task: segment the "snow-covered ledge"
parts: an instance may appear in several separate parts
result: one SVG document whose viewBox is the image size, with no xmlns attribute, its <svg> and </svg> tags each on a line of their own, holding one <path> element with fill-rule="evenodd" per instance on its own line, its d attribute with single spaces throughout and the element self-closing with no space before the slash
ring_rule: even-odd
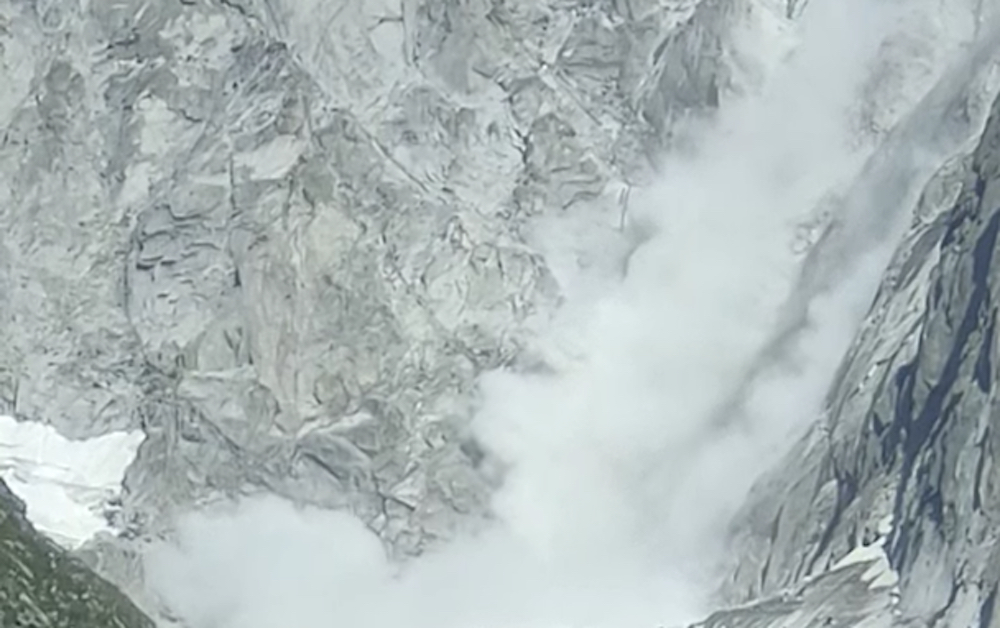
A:
<svg viewBox="0 0 1000 628">
<path fill-rule="evenodd" d="M 0 415 L 0 475 L 14 493 L 25 502 L 28 518 L 37 529 L 67 549 L 76 549 L 100 531 L 110 529 L 104 514 L 108 501 L 120 492 L 123 478 L 145 436 L 141 431 L 111 433 L 87 440 L 69 440 L 50 426 Z"/>
</svg>

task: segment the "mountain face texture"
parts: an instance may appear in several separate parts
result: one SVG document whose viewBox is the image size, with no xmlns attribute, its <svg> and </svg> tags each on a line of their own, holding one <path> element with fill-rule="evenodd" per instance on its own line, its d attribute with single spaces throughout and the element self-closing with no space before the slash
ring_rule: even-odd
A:
<svg viewBox="0 0 1000 628">
<path fill-rule="evenodd" d="M 737 526 L 737 567 L 727 589 L 731 602 L 769 596 L 829 569 L 836 559 L 852 549 L 877 546 L 899 579 L 892 604 L 893 621 L 904 625 L 995 626 L 1000 560 L 997 543 L 996 391 L 996 255 L 1000 225 L 1000 102 L 996 101 L 975 149 L 948 162 L 931 180 L 920 201 L 914 223 L 890 265 L 872 309 L 829 394 L 828 413 L 776 470 L 758 485 Z"/>
<path fill-rule="evenodd" d="M 155 625 L 122 593 L 111 584 L 101 579 L 78 560 L 67 556 L 59 547 L 36 531 L 25 517 L 23 504 L 0 480 L 0 590 L 0 627 L 115 628 L 151 628 Z"/>
<path fill-rule="evenodd" d="M 808 580 L 779 594 L 758 599 L 748 604 L 728 607 L 712 614 L 702 622 L 697 623 L 691 628 L 748 628 L 752 627 L 813 628 L 828 626 L 863 626 L 871 628 L 894 625 L 896 597 L 890 588 L 879 583 L 870 575 L 871 563 L 861 562 L 826 572 L 813 579 Z"/>
<path fill-rule="evenodd" d="M 517 366 L 524 333 L 559 301 L 558 288 L 543 258 L 525 242 L 521 226 L 533 216 L 586 205 L 608 224 L 601 235 L 627 254 L 635 235 L 618 228 L 622 192 L 648 168 L 649 157 L 676 141 L 673 121 L 711 113 L 724 90 L 738 91 L 760 71 L 734 34 L 786 16 L 784 4 L 709 2 L 575 4 L 524 2 L 237 2 L 33 2 L 1 2 L 0 168 L 0 412 L 50 423 L 71 439 L 137 427 L 148 435 L 128 476 L 117 526 L 138 535 L 169 525 L 173 512 L 213 496 L 262 490 L 328 507 L 350 507 L 400 555 L 417 553 L 427 542 L 451 536 L 461 521 L 485 513 L 489 484 L 476 468 L 483 455 L 461 435 L 476 374 L 502 365 Z M 620 259 L 596 260 L 613 270 Z"/>
<path fill-rule="evenodd" d="M 778 31 L 798 17 L 806 2 L 770 0 L 401 0 L 118 0 L 0 0 L 0 412 L 50 424 L 72 439 L 137 428 L 146 434 L 112 518 L 120 538 L 99 538 L 80 553 L 92 567 L 134 595 L 141 580 L 130 541 L 169 530 L 175 515 L 214 497 L 264 491 L 325 507 L 350 509 L 379 534 L 396 557 L 413 555 L 485 516 L 492 485 L 488 457 L 464 434 L 477 375 L 489 369 L 534 367 L 526 346 L 535 326 L 560 303 L 560 287 L 546 259 L 529 241 L 527 223 L 540 216 L 590 213 L 611 254 L 589 262 L 613 277 L 643 235 L 620 223 L 629 188 L 648 180 L 664 151 L 684 149 L 686 126 L 756 87 L 774 59 L 755 48 L 755 33 Z M 710 626 L 994 625 L 1000 566 L 996 543 L 1000 485 L 993 457 L 1000 439 L 993 423 L 997 354 L 994 252 L 1000 227 L 1000 107 L 994 106 L 996 48 L 979 33 L 988 1 L 914 2 L 913 20 L 884 46 L 856 113 L 860 140 L 880 147 L 850 194 L 896 208 L 879 234 L 909 223 L 872 307 L 831 389 L 825 417 L 755 489 L 733 527 L 735 567 Z M 150 626 L 126 600 L 30 529 L 16 500 L 0 489 L 0 626 Z M 835 266 L 808 266 L 802 281 L 802 304 L 834 282 Z M 834 222 L 816 248 L 827 253 L 857 239 Z M 946 73 L 941 61 L 979 36 L 966 65 Z"/>
<path fill-rule="evenodd" d="M 601 235 L 625 254 L 636 245 L 634 233 L 619 229 L 621 191 L 651 172 L 650 159 L 674 143 L 676 122 L 711 114 L 723 93 L 743 90 L 762 71 L 733 34 L 785 18 L 785 4 L 634 0 L 610 3 L 468 2 L 325 2 L 0 0 L 0 413 L 51 424 L 70 439 L 135 428 L 147 433 L 112 516 L 122 538 L 96 540 L 81 553 L 93 567 L 133 593 L 140 576 L 128 541 L 169 530 L 174 514 L 216 496 L 265 491 L 326 507 L 351 508 L 399 555 L 410 555 L 486 513 L 490 482 L 478 468 L 484 455 L 461 434 L 477 373 L 503 365 L 516 367 L 532 320 L 555 308 L 559 290 L 542 256 L 525 242 L 521 226 L 532 217 L 587 206 L 607 223 Z M 617 272 L 619 258 L 595 261 Z"/>
</svg>

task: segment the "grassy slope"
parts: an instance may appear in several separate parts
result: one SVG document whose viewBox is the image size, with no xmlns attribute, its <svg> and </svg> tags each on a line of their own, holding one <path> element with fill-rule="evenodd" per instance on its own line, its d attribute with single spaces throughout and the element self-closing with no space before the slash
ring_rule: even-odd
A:
<svg viewBox="0 0 1000 628">
<path fill-rule="evenodd" d="M 152 628 L 155 624 L 135 606 L 124 594 L 35 530 L 24 516 L 24 506 L 0 480 L 0 628 Z"/>
</svg>

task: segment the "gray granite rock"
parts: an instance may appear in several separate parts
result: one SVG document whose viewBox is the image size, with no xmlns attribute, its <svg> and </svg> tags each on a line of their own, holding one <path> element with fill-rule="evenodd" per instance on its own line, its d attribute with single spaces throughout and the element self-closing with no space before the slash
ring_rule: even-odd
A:
<svg viewBox="0 0 1000 628">
<path fill-rule="evenodd" d="M 868 563 L 858 563 L 826 572 L 801 584 L 797 588 L 769 597 L 715 612 L 691 628 L 802 628 L 857 627 L 872 628 L 893 626 L 896 620 L 895 607 L 897 597 L 890 587 L 873 585 L 869 572 L 872 566 Z"/>
<path fill-rule="evenodd" d="M 748 88 L 754 77 L 739 74 L 754 58 L 726 33 L 748 27 L 741 12 L 716 0 L 564 2 L 286 2 L 274 0 L 76 2 L 5 2 L 0 3 L 3 95 L 0 101 L 0 411 L 50 423 L 72 438 L 139 426 L 149 435 L 128 475 L 117 527 L 132 536 L 169 529 L 173 514 L 214 495 L 270 491 L 323 506 L 353 508 L 400 555 L 411 554 L 485 512 L 490 482 L 476 469 L 482 456 L 464 435 L 476 374 L 503 365 L 515 367 L 533 322 L 554 310 L 559 289 L 543 258 L 525 243 L 524 226 L 532 216 L 587 206 L 618 221 L 621 181 L 638 179 L 686 118 L 709 114 L 729 93 Z M 758 15 L 773 8 L 740 0 Z"/>
<path fill-rule="evenodd" d="M 731 602 L 771 595 L 826 571 L 833 562 L 853 548 L 876 539 L 880 525 L 892 528 L 885 542 L 889 561 L 900 577 L 896 624 L 992 626 L 998 583 L 995 516 L 996 500 L 990 495 L 993 441 L 996 292 L 994 259 L 1000 215 L 997 211 L 997 148 L 1000 144 L 1000 104 L 997 100 L 975 148 L 946 162 L 923 190 L 910 229 L 895 254 L 870 311 L 829 393 L 827 415 L 755 490 L 736 527 L 735 568 L 726 592 Z"/>
<path fill-rule="evenodd" d="M 452 1 L 186 0 L 100 2 L 0 0 L 0 411 L 51 423 L 70 437 L 140 426 L 148 436 L 127 476 L 116 540 L 99 539 L 83 552 L 96 569 L 121 584 L 139 579 L 129 539 L 167 531 L 175 513 L 218 495 L 265 491 L 359 514 L 399 557 L 413 554 L 484 516 L 491 487 L 487 456 L 465 434 L 476 375 L 499 366 L 526 368 L 532 327 L 558 305 L 561 291 L 545 260 L 526 241 L 527 224 L 540 215 L 588 210 L 619 226 L 621 190 L 648 180 L 661 153 L 685 145 L 687 125 L 757 87 L 768 61 L 740 35 L 801 13 L 807 3 L 747 0 Z M 865 593 L 827 567 L 853 547 L 873 539 L 886 515 L 896 519 L 888 550 L 901 579 L 903 618 L 987 616 L 997 583 L 985 554 L 989 539 L 991 355 L 973 350 L 992 335 L 989 278 L 975 247 L 991 238 L 991 130 L 973 154 L 956 157 L 931 180 L 918 204 L 920 184 L 982 121 L 991 47 L 973 51 L 973 64 L 939 82 L 940 60 L 969 40 L 934 31 L 942 19 L 972 37 L 990 8 L 971 0 L 925 10 L 887 43 L 857 108 L 859 137 L 883 147 L 845 198 L 895 207 L 884 223 L 861 223 L 879 244 L 901 233 L 914 204 L 919 212 L 830 396 L 830 414 L 756 491 L 737 529 L 741 559 L 728 592 L 730 602 L 754 602 L 770 622 L 820 621 L 833 602 L 871 604 L 873 626 L 884 618 L 884 594 Z M 836 279 L 859 240 L 834 213 L 787 315 L 789 335 L 801 324 L 801 306 Z M 607 229 L 608 250 L 634 250 L 629 229 Z"/>
</svg>

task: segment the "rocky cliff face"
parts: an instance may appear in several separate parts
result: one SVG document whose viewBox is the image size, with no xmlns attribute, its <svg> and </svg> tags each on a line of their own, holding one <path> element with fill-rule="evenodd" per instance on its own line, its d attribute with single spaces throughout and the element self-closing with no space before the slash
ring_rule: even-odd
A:
<svg viewBox="0 0 1000 628">
<path fill-rule="evenodd" d="M 732 601 L 768 596 L 825 571 L 842 555 L 861 547 L 884 547 L 886 559 L 900 579 L 892 603 L 894 622 L 928 625 L 993 625 L 998 582 L 996 546 L 994 478 L 995 420 L 995 254 L 1000 216 L 997 212 L 997 148 L 1000 143 L 1000 103 L 996 101 L 975 147 L 946 162 L 923 191 L 910 230 L 897 250 L 869 314 L 830 392 L 826 417 L 756 490 L 738 526 L 739 562 L 728 590 Z"/>
<path fill-rule="evenodd" d="M 650 174 L 649 159 L 676 142 L 681 122 L 711 113 L 726 93 L 748 88 L 764 69 L 736 34 L 787 19 L 782 3 L 670 2 L 666 3 L 402 2 L 11 2 L 0 3 L 0 128 L 0 412 L 52 424 L 70 438 L 140 427 L 147 434 L 112 517 L 125 538 L 95 540 L 85 555 L 97 569 L 137 594 L 138 571 L 127 540 L 169 529 L 173 514 L 216 495 L 266 491 L 359 514 L 398 555 L 412 554 L 486 513 L 490 482 L 478 468 L 484 455 L 462 433 L 477 373 L 502 365 L 517 366 L 525 335 L 559 302 L 558 287 L 544 259 L 525 241 L 524 224 L 539 214 L 587 210 L 599 216 L 601 235 L 625 255 L 636 243 L 620 226 L 622 190 Z M 597 260 L 615 273 L 621 259 Z"/>
<path fill-rule="evenodd" d="M 634 246 L 618 227 L 621 190 L 647 169 L 647 157 L 669 144 L 678 120 L 712 111 L 724 93 L 752 83 L 755 57 L 730 34 L 785 19 L 783 5 L 708 2 L 575 4 L 487 3 L 126 2 L 112 3 L 6 2 L 2 11 L 4 66 L 0 263 L 3 277 L 2 408 L 4 412 L 51 423 L 73 438 L 139 426 L 149 435 L 129 476 L 121 526 L 139 529 L 169 520 L 170 511 L 214 494 L 262 489 L 328 506 L 351 506 L 400 553 L 418 552 L 427 539 L 450 535 L 460 516 L 483 512 L 488 487 L 474 468 L 481 456 L 460 434 L 474 379 L 481 370 L 515 363 L 532 318 L 552 310 L 559 292 L 543 258 L 525 243 L 521 228 L 530 217 L 586 204 L 607 223 L 602 236 Z"/>
<path fill-rule="evenodd" d="M 629 187 L 647 181 L 664 151 L 685 149 L 689 125 L 757 86 L 790 46 L 782 38 L 806 3 L 774 0 L 438 1 L 199 0 L 98 2 L 2 0 L 0 12 L 0 411 L 52 424 L 69 437 L 140 427 L 148 435 L 129 473 L 116 525 L 131 538 L 169 529 L 174 513 L 218 495 L 265 491 L 357 513 L 399 555 L 415 554 L 487 513 L 489 459 L 464 432 L 477 375 L 494 367 L 535 368 L 528 346 L 533 330 L 559 303 L 561 289 L 550 265 L 530 239 L 529 222 L 543 215 L 586 215 L 611 253 L 590 261 L 612 276 L 643 235 L 621 221 Z M 830 396 L 828 416 L 756 492 L 736 528 L 742 551 L 727 597 L 738 603 L 791 591 L 782 605 L 862 596 L 842 570 L 820 575 L 853 548 L 883 539 L 903 597 L 876 594 L 906 619 L 990 620 L 998 576 L 990 558 L 993 328 L 994 162 L 1000 113 L 996 112 L 974 151 L 960 154 L 979 130 L 991 95 L 992 40 L 973 50 L 968 65 L 939 82 L 945 58 L 978 36 L 990 7 L 971 0 L 949 4 L 914 3 L 910 21 L 888 40 L 857 107 L 858 141 L 882 147 L 851 193 L 867 207 L 893 205 L 873 249 L 906 223 L 922 188 L 917 214 Z M 800 305 L 831 285 L 838 247 L 857 238 L 833 225 L 803 278 Z M 93 543 L 92 564 L 127 586 L 137 580 L 125 539 Z M 922 186 L 949 154 L 956 157 Z"/>
</svg>

